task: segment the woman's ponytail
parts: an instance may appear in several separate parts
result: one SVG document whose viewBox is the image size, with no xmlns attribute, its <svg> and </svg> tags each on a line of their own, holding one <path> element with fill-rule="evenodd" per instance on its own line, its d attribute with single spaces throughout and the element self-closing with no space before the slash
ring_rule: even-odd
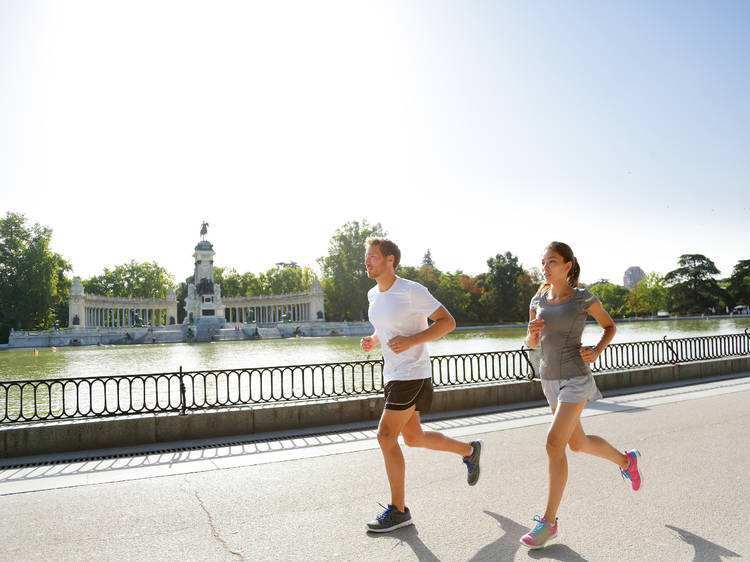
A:
<svg viewBox="0 0 750 562">
<path fill-rule="evenodd" d="M 574 288 L 578 287 L 578 283 L 580 272 L 580 267 L 577 259 L 574 255 L 572 258 L 572 266 L 567 276 L 568 285 Z"/>
</svg>

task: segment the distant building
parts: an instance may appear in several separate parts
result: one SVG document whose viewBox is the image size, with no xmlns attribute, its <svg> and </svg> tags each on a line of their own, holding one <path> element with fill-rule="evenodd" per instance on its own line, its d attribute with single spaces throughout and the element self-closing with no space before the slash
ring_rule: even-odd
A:
<svg viewBox="0 0 750 562">
<path fill-rule="evenodd" d="M 624 274 L 623 279 L 623 284 L 631 290 L 636 284 L 645 279 L 645 274 L 643 270 L 638 266 L 632 266 L 627 269 Z"/>
</svg>

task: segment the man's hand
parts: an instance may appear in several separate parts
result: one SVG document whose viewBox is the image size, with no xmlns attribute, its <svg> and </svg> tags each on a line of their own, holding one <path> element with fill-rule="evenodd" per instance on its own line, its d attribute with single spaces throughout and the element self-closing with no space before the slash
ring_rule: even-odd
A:
<svg viewBox="0 0 750 562">
<path fill-rule="evenodd" d="M 371 336 L 361 337 L 360 344 L 361 349 L 366 353 L 368 353 L 371 351 L 375 344 Z"/>
<path fill-rule="evenodd" d="M 416 344 L 413 339 L 409 336 L 397 336 L 388 341 L 387 345 L 394 353 L 398 354 L 403 352 L 407 350 Z"/>
</svg>

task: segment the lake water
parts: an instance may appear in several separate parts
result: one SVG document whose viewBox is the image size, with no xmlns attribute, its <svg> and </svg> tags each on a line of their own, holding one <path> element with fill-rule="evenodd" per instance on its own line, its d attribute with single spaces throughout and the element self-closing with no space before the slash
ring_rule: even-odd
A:
<svg viewBox="0 0 750 562">
<path fill-rule="evenodd" d="M 181 366 L 184 371 L 292 365 L 363 360 L 365 355 L 359 348 L 359 337 L 322 337 L 273 340 L 203 343 L 199 344 L 168 344 L 121 346 L 63 347 L 54 352 L 48 348 L 40 348 L 36 357 L 31 349 L 0 349 L 0 380 L 10 380 L 105 375 L 139 374 L 177 371 Z M 750 318 L 734 318 L 654 321 L 618 323 L 614 342 L 642 341 L 659 339 L 737 333 L 750 328 Z M 443 355 L 518 349 L 522 345 L 526 327 L 496 329 L 479 329 L 456 331 L 441 339 L 430 343 L 429 347 L 431 355 Z M 596 325 L 588 325 L 584 331 L 583 344 L 595 344 L 601 331 Z M 380 358 L 379 347 L 370 358 Z"/>
</svg>

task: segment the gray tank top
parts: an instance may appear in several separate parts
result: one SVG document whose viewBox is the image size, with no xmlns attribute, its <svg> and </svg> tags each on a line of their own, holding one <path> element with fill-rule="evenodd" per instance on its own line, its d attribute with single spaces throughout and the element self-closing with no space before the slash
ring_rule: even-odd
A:
<svg viewBox="0 0 750 562">
<path fill-rule="evenodd" d="M 587 316 L 587 310 L 599 299 L 584 288 L 574 288 L 573 295 L 565 301 L 557 304 L 549 303 L 546 298 L 547 292 L 535 295 L 531 301 L 529 308 L 536 311 L 536 316 L 545 320 L 544 327 L 540 334 L 539 359 L 539 374 L 542 379 L 553 380 L 590 375 L 589 365 L 580 357 L 581 337 Z"/>
</svg>

